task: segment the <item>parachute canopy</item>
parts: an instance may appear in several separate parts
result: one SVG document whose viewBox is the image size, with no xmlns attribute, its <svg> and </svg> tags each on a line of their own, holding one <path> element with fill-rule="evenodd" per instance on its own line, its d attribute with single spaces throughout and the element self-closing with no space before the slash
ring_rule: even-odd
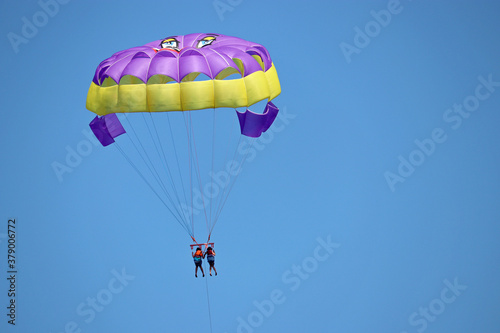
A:
<svg viewBox="0 0 500 333">
<path fill-rule="evenodd" d="M 173 36 L 118 52 L 98 65 L 87 96 L 87 108 L 99 115 L 113 113 L 134 112 L 181 111 L 225 107 L 233 108 L 247 107 L 265 99 L 271 100 L 280 94 L 281 89 L 276 70 L 266 49 L 262 45 L 234 37 L 217 34 L 197 34 Z M 237 78 L 225 80 L 236 73 Z M 201 74 L 206 80 L 196 80 Z"/>
<path fill-rule="evenodd" d="M 206 221 L 208 240 L 245 161 L 254 159 L 256 151 L 253 147 L 254 140 L 268 130 L 276 118 L 280 110 L 270 101 L 280 94 L 281 89 L 276 70 L 268 52 L 262 45 L 234 37 L 217 34 L 204 34 L 199 33 L 166 37 L 144 45 L 118 52 L 100 63 L 97 68 L 88 92 L 86 107 L 97 115 L 89 125 L 103 146 L 113 145 L 158 197 L 174 218 L 187 232 L 195 242 L 195 221 L 202 219 Z M 249 110 L 226 112 L 225 108 L 248 107 L 265 99 L 267 103 L 264 113 L 256 113 Z M 172 112 L 168 111 L 193 111 L 189 112 Z"/>
</svg>

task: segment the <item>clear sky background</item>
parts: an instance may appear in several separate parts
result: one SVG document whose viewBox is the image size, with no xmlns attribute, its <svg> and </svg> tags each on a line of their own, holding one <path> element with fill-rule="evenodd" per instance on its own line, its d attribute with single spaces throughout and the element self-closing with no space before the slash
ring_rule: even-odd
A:
<svg viewBox="0 0 500 333">
<path fill-rule="evenodd" d="M 93 332 L 210 332 L 210 318 L 213 332 L 395 332 L 498 332 L 500 328 L 500 203 L 500 42 L 500 4 L 496 1 L 251 1 L 247 0 L 127 1 L 71 1 L 55 6 L 52 0 L 2 1 L 0 5 L 1 88 L 0 259 L 0 331 L 30 333 Z M 283 93 L 274 101 L 282 113 L 241 172 L 211 237 L 216 243 L 218 276 L 195 279 L 189 238 L 115 148 L 95 146 L 86 134 L 94 114 L 85 108 L 86 95 L 97 65 L 115 52 L 168 36 L 207 31 L 239 37 L 267 46 L 278 72 Z M 8 324 L 7 219 L 16 218 L 16 326 Z M 58 177 L 53 165 L 58 163 L 71 169 Z"/>
</svg>

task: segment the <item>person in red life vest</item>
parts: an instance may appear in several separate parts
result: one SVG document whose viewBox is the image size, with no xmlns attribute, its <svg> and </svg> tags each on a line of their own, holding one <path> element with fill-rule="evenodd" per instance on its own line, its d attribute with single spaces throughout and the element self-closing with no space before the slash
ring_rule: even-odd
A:
<svg viewBox="0 0 500 333">
<path fill-rule="evenodd" d="M 213 247 L 208 247 L 205 254 L 207 256 L 207 260 L 210 265 L 210 270 L 209 272 L 211 277 L 212 275 L 212 273 L 211 272 L 213 267 L 214 272 L 217 277 L 217 272 L 214 266 L 215 260 L 215 251 L 211 248 Z"/>
<path fill-rule="evenodd" d="M 196 250 L 192 255 L 194 259 L 195 267 L 195 277 L 197 277 L 198 266 L 200 268 L 204 278 L 205 276 L 202 265 L 202 260 L 204 257 L 204 255 L 200 247 L 199 246 Z"/>
</svg>

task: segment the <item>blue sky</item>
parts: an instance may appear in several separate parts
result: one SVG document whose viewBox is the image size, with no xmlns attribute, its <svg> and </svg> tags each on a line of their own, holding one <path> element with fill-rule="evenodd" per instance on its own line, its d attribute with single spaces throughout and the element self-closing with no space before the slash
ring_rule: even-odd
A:
<svg viewBox="0 0 500 333">
<path fill-rule="evenodd" d="M 196 1 L 8 1 L 0 2 L 2 81 L 0 204 L 1 332 L 94 332 L 210 332 L 210 317 L 213 332 L 499 332 L 499 304 L 500 168 L 499 135 L 500 86 L 499 5 L 496 1 L 248 1 L 244 0 Z M 218 277 L 194 278 L 189 237 L 115 148 L 95 146 L 87 125 L 95 115 L 85 108 L 86 95 L 97 64 L 115 52 L 171 35 L 208 31 L 238 37 L 267 46 L 278 72 L 283 93 L 274 101 L 281 114 L 242 169 L 211 237 L 216 243 Z M 7 225 L 10 218 L 16 219 L 16 327 L 8 323 L 9 285 L 7 269 Z M 53 163 L 64 165 L 71 171 L 58 176 Z"/>
</svg>

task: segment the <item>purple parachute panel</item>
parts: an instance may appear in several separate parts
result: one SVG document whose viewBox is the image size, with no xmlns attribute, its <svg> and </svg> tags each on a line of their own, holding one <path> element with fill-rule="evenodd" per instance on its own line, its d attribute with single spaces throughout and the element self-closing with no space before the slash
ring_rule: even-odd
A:
<svg viewBox="0 0 500 333">
<path fill-rule="evenodd" d="M 103 146 L 107 146 L 114 142 L 115 142 L 114 138 L 122 134 L 126 133 L 118 118 L 116 114 L 112 113 L 101 117 L 97 116 L 93 119 L 89 125 L 97 139 L 98 139 Z"/>
<path fill-rule="evenodd" d="M 240 112 L 236 111 L 238 116 L 239 121 L 241 130 L 241 134 L 247 136 L 256 138 L 260 136 L 263 132 L 267 131 L 274 121 L 277 115 L 279 110 L 272 102 L 268 102 L 265 109 L 263 114 L 258 114 L 251 111 L 247 109 L 245 112 Z"/>
</svg>

